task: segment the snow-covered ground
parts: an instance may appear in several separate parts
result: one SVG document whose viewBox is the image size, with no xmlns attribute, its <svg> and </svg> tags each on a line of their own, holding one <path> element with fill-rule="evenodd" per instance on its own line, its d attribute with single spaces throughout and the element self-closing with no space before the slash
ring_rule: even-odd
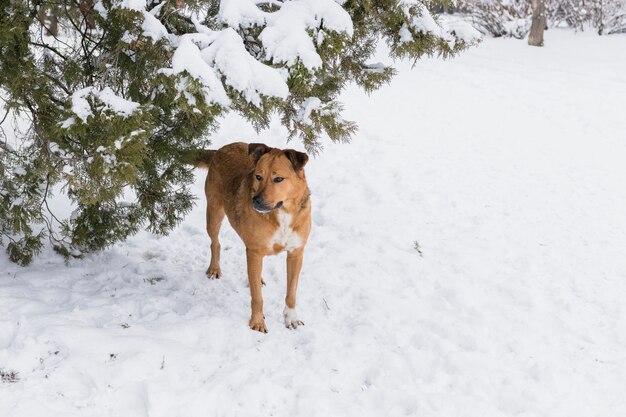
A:
<svg viewBox="0 0 626 417">
<path fill-rule="evenodd" d="M 306 326 L 290 331 L 281 323 L 285 286 L 285 255 L 266 259 L 264 292 L 267 335 L 248 330 L 249 295 L 246 283 L 244 247 L 227 224 L 222 230 L 222 280 L 209 281 L 203 276 L 209 260 L 209 241 L 204 228 L 203 171 L 197 173 L 198 206 L 168 238 L 142 233 L 109 250 L 66 264 L 49 249 L 28 268 L 17 267 L 0 254 L 0 370 L 19 372 L 16 383 L 0 382 L 0 417 L 70 416 L 179 417 L 210 416 L 477 416 L 616 417 L 626 413 L 626 38 L 549 30 L 544 48 L 531 48 L 523 41 L 490 38 L 452 61 L 423 60 L 414 67 L 399 63 L 400 74 L 386 87 L 368 97 L 354 88 L 344 94 L 348 117 L 358 122 L 361 130 L 350 145 L 326 144 L 326 151 L 307 165 L 307 174 L 312 192 L 314 229 L 307 249 L 299 288 L 298 311 Z M 215 136 L 214 147 L 233 141 L 261 141 L 284 148 L 285 132 L 278 123 L 258 136 L 237 117 L 229 117 Z"/>
</svg>

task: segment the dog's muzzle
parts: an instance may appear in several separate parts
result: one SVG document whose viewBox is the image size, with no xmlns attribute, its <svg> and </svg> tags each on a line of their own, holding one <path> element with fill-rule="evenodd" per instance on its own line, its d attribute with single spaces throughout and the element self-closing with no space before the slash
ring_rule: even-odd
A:
<svg viewBox="0 0 626 417">
<path fill-rule="evenodd" d="M 279 202 L 273 207 L 268 206 L 264 200 L 260 195 L 256 195 L 258 196 L 253 197 L 252 202 L 253 207 L 257 212 L 262 213 L 267 213 L 275 209 L 282 207 L 283 203 L 282 201 Z"/>
</svg>

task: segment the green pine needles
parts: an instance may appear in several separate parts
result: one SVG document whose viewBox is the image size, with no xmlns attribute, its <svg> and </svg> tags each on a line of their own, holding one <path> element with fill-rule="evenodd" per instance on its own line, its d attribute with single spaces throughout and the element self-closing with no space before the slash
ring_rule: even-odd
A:
<svg viewBox="0 0 626 417">
<path fill-rule="evenodd" d="M 0 241 L 13 261 L 26 266 L 41 249 L 46 238 L 58 252 L 68 257 L 105 248 L 145 228 L 164 235 L 174 228 L 191 209 L 194 199 L 189 189 L 194 171 L 184 161 L 190 150 L 210 146 L 208 135 L 227 111 L 237 111 L 258 129 L 266 128 L 275 113 L 289 131 L 289 139 L 298 137 L 312 154 L 320 151 L 322 138 L 346 142 L 356 131 L 356 124 L 341 118 L 342 107 L 337 98 L 348 82 L 356 83 L 369 93 L 392 79 L 394 68 L 368 62 L 381 39 L 388 44 L 392 57 L 416 60 L 424 55 L 450 56 L 479 40 L 466 26 L 437 24 L 428 11 L 435 3 L 410 0 L 372 0 L 336 2 L 297 0 L 257 2 L 249 0 L 149 0 L 145 2 L 122 0 L 60 0 L 55 2 L 16 0 L 2 3 L 0 18 Z M 69 196 L 74 211 L 61 219 L 48 205 L 54 191 Z M 285 56 L 283 38 L 294 38 L 305 35 L 301 48 Z M 233 62 L 249 66 L 252 76 L 229 70 Z M 290 18 L 310 9 L 315 18 L 300 21 Z M 274 84 L 259 84 L 259 74 L 267 74 Z M 258 11 L 247 16 L 249 6 Z"/>
</svg>

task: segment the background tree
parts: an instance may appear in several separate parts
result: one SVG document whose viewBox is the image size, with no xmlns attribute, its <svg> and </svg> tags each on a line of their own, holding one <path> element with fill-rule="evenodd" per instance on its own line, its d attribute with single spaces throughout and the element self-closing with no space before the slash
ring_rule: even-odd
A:
<svg viewBox="0 0 626 417">
<path fill-rule="evenodd" d="M 381 39 L 388 44 L 391 57 L 416 60 L 425 55 L 451 56 L 477 41 L 480 35 L 467 25 L 436 20 L 427 9 L 435 2 L 410 0 L 345 0 L 341 6 L 335 1 L 173 0 L 69 0 L 57 1 L 15 0 L 4 4 L 0 22 L 0 85 L 5 123 L 13 117 L 28 122 L 28 128 L 18 132 L 18 146 L 12 146 L 5 137 L 0 143 L 0 237 L 12 260 L 27 265 L 48 237 L 57 251 L 68 256 L 103 248 L 138 231 L 143 226 L 156 233 L 168 233 L 192 207 L 193 197 L 188 188 L 194 174 L 184 161 L 194 149 L 209 146 L 208 134 L 228 110 L 238 112 L 259 129 L 267 127 L 273 114 L 279 115 L 291 138 L 298 137 L 312 154 L 321 150 L 321 136 L 334 141 L 347 141 L 357 128 L 354 123 L 343 119 L 337 98 L 347 83 L 354 82 L 368 93 L 391 80 L 394 68 L 369 61 Z M 60 190 L 72 200 L 74 211 L 68 218 L 57 216 L 48 205 L 53 190 Z"/>
<path fill-rule="evenodd" d="M 533 10 L 532 18 L 532 22 L 528 38 L 528 44 L 532 46 L 543 46 L 543 34 L 547 23 L 546 19 L 546 15 L 545 0 L 530 0 Z"/>
</svg>

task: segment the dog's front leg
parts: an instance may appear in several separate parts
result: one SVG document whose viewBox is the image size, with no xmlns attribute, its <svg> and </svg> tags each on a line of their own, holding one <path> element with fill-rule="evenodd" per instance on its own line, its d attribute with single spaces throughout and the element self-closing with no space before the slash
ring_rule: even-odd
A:
<svg viewBox="0 0 626 417">
<path fill-rule="evenodd" d="M 301 320 L 298 319 L 296 312 L 296 295 L 300 271 L 301 271 L 302 266 L 304 248 L 298 248 L 287 253 L 287 292 L 285 300 L 286 305 L 284 311 L 284 318 L 286 327 L 292 329 L 304 324 Z"/>
<path fill-rule="evenodd" d="M 246 249 L 247 261 L 247 269 L 249 282 L 249 286 L 251 294 L 251 319 L 249 325 L 251 329 L 266 333 L 267 333 L 267 328 L 264 320 L 262 290 L 262 277 L 263 254 L 257 251 Z"/>
</svg>

